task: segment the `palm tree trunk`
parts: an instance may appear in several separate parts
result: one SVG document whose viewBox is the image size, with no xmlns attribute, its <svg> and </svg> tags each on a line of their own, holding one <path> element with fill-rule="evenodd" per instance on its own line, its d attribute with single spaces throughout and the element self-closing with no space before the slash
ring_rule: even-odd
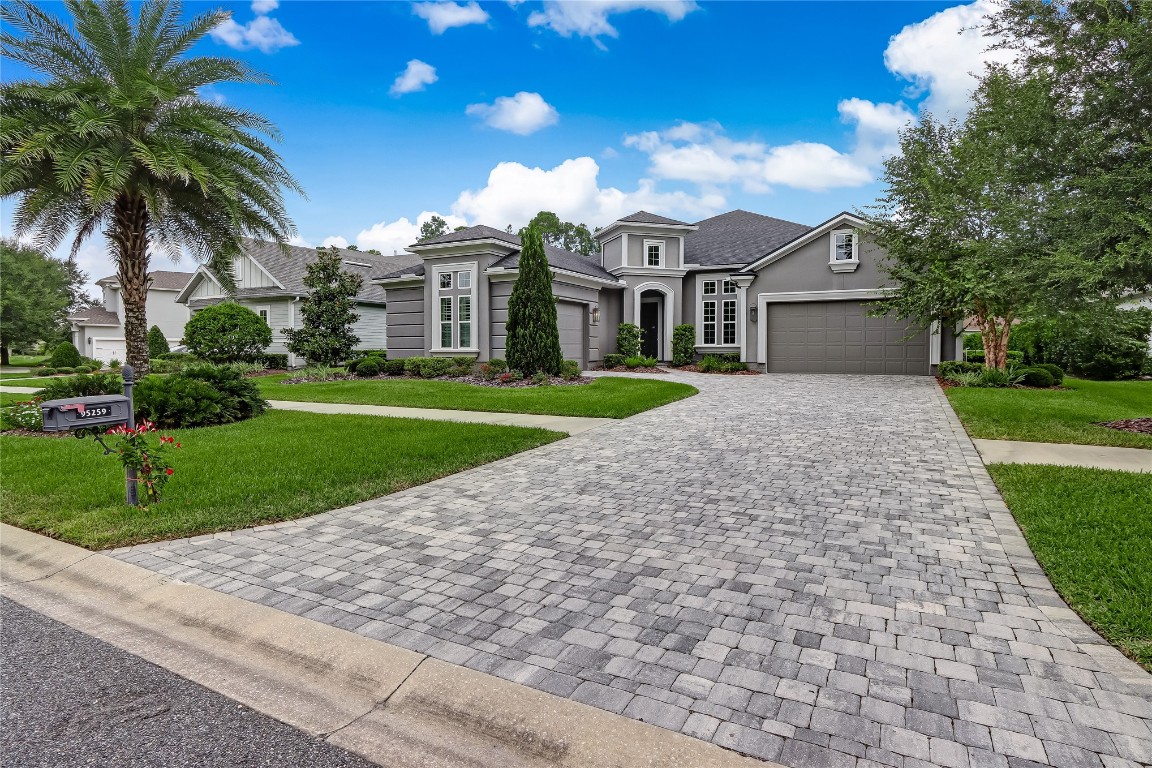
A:
<svg viewBox="0 0 1152 768">
<path fill-rule="evenodd" d="M 124 193 L 117 198 L 114 208 L 113 223 L 109 233 L 117 247 L 118 277 L 124 313 L 123 319 L 126 345 L 126 362 L 134 367 L 137 375 L 144 375 L 148 370 L 149 364 L 147 340 L 147 330 L 146 303 L 148 291 L 148 210 L 144 199 L 138 195 Z"/>
</svg>

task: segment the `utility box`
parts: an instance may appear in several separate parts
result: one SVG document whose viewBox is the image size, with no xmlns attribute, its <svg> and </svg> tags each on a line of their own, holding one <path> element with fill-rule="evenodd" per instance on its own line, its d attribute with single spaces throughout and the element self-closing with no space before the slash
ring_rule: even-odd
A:
<svg viewBox="0 0 1152 768">
<path fill-rule="evenodd" d="M 43 431 L 48 432 L 74 431 L 79 429 L 104 428 L 129 424 L 132 414 L 131 400 L 126 395 L 97 395 L 48 401 L 41 403 L 43 419 Z"/>
</svg>

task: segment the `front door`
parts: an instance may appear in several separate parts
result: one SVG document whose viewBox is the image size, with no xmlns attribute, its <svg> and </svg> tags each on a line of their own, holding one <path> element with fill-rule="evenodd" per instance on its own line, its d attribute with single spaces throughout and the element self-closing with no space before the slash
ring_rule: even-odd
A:
<svg viewBox="0 0 1152 768">
<path fill-rule="evenodd" d="M 660 329 L 661 307 L 659 301 L 645 301 L 641 303 L 640 326 L 643 331 L 641 349 L 643 356 L 659 359 L 661 346 Z"/>
</svg>

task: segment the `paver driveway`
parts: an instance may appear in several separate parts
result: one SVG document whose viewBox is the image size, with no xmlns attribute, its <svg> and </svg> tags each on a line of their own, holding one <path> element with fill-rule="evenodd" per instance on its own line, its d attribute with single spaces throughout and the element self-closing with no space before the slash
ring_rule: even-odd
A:
<svg viewBox="0 0 1152 768">
<path fill-rule="evenodd" d="M 1152 762 L 1152 710 L 1144 681 L 1101 649 L 1100 640 L 1060 604 L 1011 525 L 978 458 L 933 381 L 922 377 L 775 376 L 683 376 L 701 389 L 701 395 L 563 441 L 372 502 L 299 521 L 228 535 L 137 547 L 113 553 L 130 562 L 791 766 L 1122 766 Z"/>
</svg>

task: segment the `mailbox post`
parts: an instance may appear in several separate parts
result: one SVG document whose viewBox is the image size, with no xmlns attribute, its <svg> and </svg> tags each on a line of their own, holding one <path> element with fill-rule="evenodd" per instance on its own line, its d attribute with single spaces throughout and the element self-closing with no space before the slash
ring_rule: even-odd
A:
<svg viewBox="0 0 1152 768">
<path fill-rule="evenodd" d="M 123 384 L 123 393 L 128 402 L 127 425 L 131 430 L 135 428 L 133 395 L 134 379 L 134 368 L 126 363 L 122 368 Z M 128 506 L 138 506 L 138 481 L 136 469 L 130 466 L 126 471 L 126 498 Z"/>
</svg>

